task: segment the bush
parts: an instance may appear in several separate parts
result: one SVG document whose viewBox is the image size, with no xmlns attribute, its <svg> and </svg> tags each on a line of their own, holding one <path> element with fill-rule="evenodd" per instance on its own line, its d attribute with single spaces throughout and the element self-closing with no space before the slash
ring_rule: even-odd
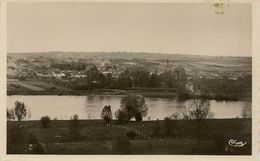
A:
<svg viewBox="0 0 260 161">
<path fill-rule="evenodd" d="M 132 131 L 128 131 L 126 134 L 126 136 L 130 139 L 135 139 L 136 135 L 137 136 L 136 132 Z"/>
<path fill-rule="evenodd" d="M 114 141 L 112 145 L 113 152 L 117 154 L 129 154 L 130 152 L 130 141 L 128 137 L 124 135 L 121 135 L 117 137 Z"/>
<path fill-rule="evenodd" d="M 41 118 L 41 122 L 44 128 L 48 128 L 47 127 L 50 122 L 50 117 L 48 116 L 44 116 L 42 117 Z"/>
</svg>

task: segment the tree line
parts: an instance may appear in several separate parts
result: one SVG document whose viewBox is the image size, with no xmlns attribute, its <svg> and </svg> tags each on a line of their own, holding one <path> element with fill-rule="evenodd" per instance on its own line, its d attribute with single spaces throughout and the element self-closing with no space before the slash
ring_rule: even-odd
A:
<svg viewBox="0 0 260 161">
<path fill-rule="evenodd" d="M 106 89 L 124 89 L 147 88 L 149 89 L 154 88 L 163 88 L 172 89 L 176 91 L 178 97 L 183 98 L 189 98 L 191 96 L 186 88 L 186 85 L 188 81 L 188 77 L 186 72 L 184 68 L 180 66 L 175 68 L 172 70 L 166 70 L 160 74 L 155 70 L 152 74 L 146 69 L 142 67 L 134 67 L 125 69 L 118 77 L 114 77 L 111 73 L 106 74 L 106 75 L 99 71 L 95 65 L 89 68 L 89 69 L 84 71 L 87 76 L 86 78 L 81 78 L 73 79 L 69 81 L 65 81 L 54 79 L 48 80 L 53 83 L 68 87 L 68 88 L 76 90 L 83 90 Z M 230 99 L 233 100 L 240 99 L 244 97 L 251 98 L 252 78 L 251 74 L 246 76 L 240 77 L 235 80 L 230 79 L 226 76 L 219 76 L 219 78 L 196 77 L 192 77 L 189 81 L 193 86 L 195 91 L 199 92 L 199 93 L 203 98 L 221 100 L 226 100 Z"/>
<path fill-rule="evenodd" d="M 78 63 L 79 62 L 75 63 L 53 63 L 51 64 L 51 68 L 62 70 L 73 70 L 82 71 L 86 69 L 88 65 L 89 64 L 82 63 Z"/>
<path fill-rule="evenodd" d="M 251 98 L 252 88 L 252 75 L 247 75 L 243 77 L 239 77 L 238 79 L 234 80 L 230 79 L 226 76 L 221 77 L 217 79 L 218 78 L 213 78 L 209 79 L 205 78 L 194 78 L 191 80 L 193 83 L 195 90 L 200 91 L 201 96 L 204 98 L 211 98 L 211 93 L 215 94 L 214 95 L 214 99 L 218 100 L 229 99 L 235 100 L 236 99 L 241 99 L 247 97 Z"/>
<path fill-rule="evenodd" d="M 105 89 L 118 89 L 141 88 L 169 88 L 176 89 L 179 93 L 184 94 L 185 92 L 185 87 L 187 80 L 187 75 L 185 69 L 182 67 L 177 67 L 172 70 L 167 70 L 161 73 L 156 72 L 150 73 L 147 69 L 140 67 L 135 67 L 126 69 L 116 77 L 110 73 L 106 74 L 106 75 L 99 71 L 96 66 L 92 66 L 92 67 L 82 73 L 88 76 L 86 78 L 82 78 L 72 79 L 69 81 L 65 81 L 53 79 L 48 80 L 56 84 L 62 85 L 75 90 L 82 90 Z"/>
</svg>

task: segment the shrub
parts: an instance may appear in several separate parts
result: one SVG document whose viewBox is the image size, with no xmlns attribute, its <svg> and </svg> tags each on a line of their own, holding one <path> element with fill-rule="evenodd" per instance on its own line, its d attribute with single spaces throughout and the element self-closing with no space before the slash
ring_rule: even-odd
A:
<svg viewBox="0 0 260 161">
<path fill-rule="evenodd" d="M 41 117 L 41 122 L 43 127 L 46 128 L 47 128 L 47 127 L 50 122 L 50 117 L 48 116 L 45 116 Z"/>
<path fill-rule="evenodd" d="M 130 141 L 128 137 L 124 135 L 121 135 L 117 137 L 114 141 L 112 145 L 113 152 L 117 154 L 129 154 L 130 152 L 130 145 L 131 147 Z"/>
<path fill-rule="evenodd" d="M 136 132 L 132 131 L 128 131 L 126 134 L 126 136 L 130 139 L 135 139 L 136 135 L 137 136 Z"/>
</svg>

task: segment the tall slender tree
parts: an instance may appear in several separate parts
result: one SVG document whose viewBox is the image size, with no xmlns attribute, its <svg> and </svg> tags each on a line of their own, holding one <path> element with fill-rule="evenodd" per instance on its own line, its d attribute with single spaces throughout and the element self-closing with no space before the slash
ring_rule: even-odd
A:
<svg viewBox="0 0 260 161">
<path fill-rule="evenodd" d="M 26 107 L 25 106 L 23 102 L 17 101 L 15 103 L 14 113 L 15 111 L 15 116 L 17 117 L 18 121 L 20 121 L 26 117 L 27 113 Z"/>
</svg>

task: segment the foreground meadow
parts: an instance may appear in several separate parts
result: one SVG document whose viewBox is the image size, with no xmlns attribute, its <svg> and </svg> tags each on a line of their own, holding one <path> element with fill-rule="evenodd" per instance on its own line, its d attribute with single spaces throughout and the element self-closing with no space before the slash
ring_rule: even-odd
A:
<svg viewBox="0 0 260 161">
<path fill-rule="evenodd" d="M 47 127 L 43 127 L 40 121 L 7 121 L 7 153 L 10 154 L 205 154 L 212 155 L 216 154 L 227 155 L 251 155 L 251 119 L 236 119 L 214 119 L 206 120 L 203 129 L 203 133 L 196 133 L 195 120 L 176 120 L 169 122 L 161 120 L 154 121 L 130 122 L 122 125 L 113 119 L 108 125 L 102 120 L 77 120 L 77 128 L 78 133 L 76 136 L 71 133 L 72 120 L 51 120 Z M 228 142 L 232 139 L 240 142 L 247 143 L 242 147 L 236 147 Z M 19 134 L 19 138 L 14 142 L 14 138 Z M 14 131 L 15 127 L 19 127 L 19 131 Z"/>
</svg>

